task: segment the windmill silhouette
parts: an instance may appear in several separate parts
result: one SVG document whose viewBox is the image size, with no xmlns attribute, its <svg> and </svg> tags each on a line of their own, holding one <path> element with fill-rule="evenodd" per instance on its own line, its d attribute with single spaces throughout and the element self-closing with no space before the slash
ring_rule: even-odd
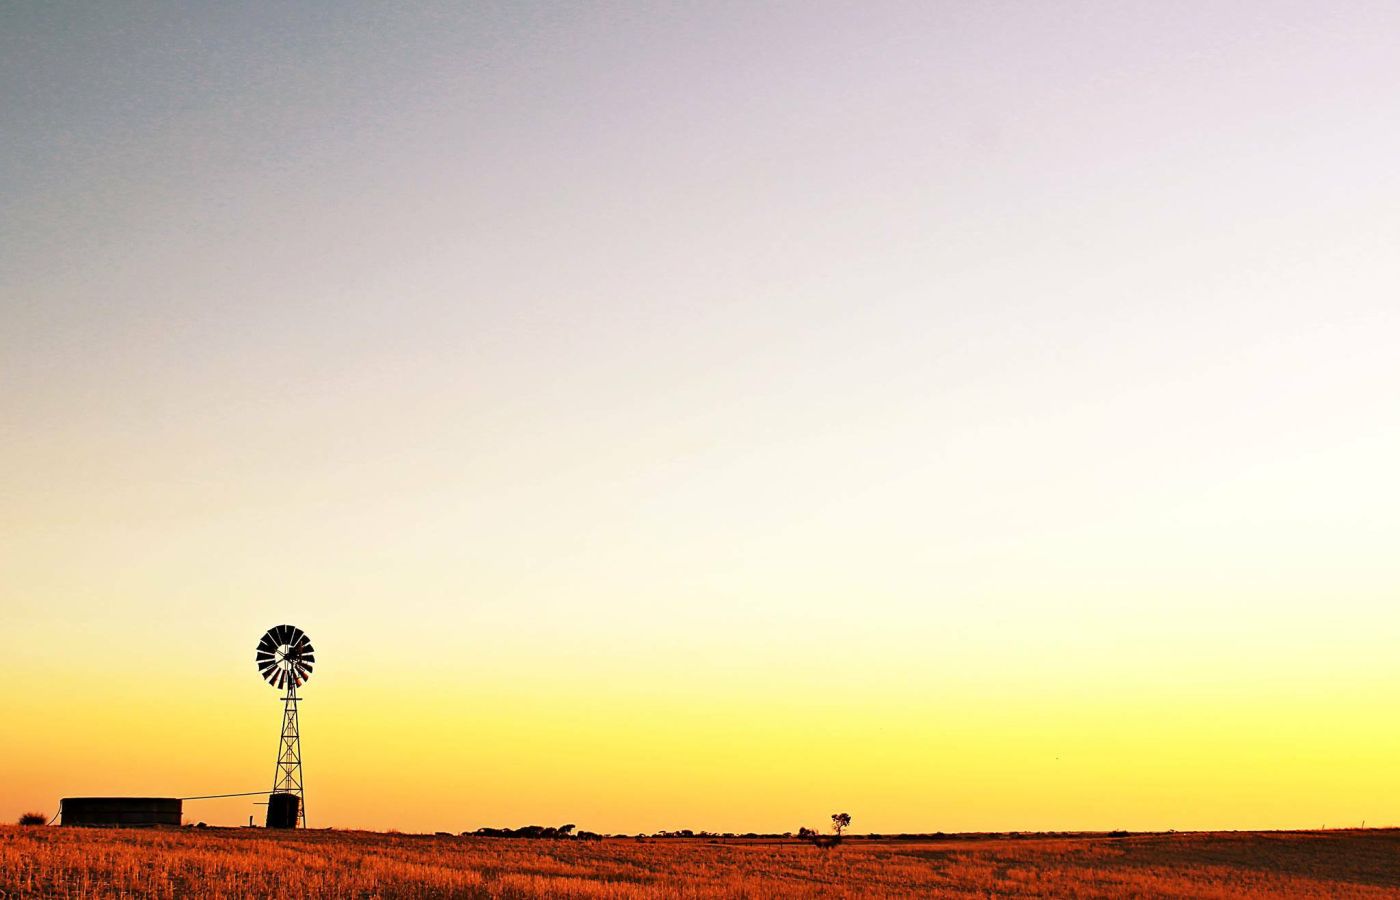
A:
<svg viewBox="0 0 1400 900">
<path fill-rule="evenodd" d="M 298 628 L 288 625 L 278 625 L 268 630 L 258 644 L 256 654 L 257 665 L 265 680 L 278 689 L 285 690 L 283 720 L 276 771 L 269 805 L 267 823 L 269 827 L 306 827 L 303 777 L 299 729 L 297 688 L 309 679 L 314 661 L 314 649 L 307 635 Z"/>
</svg>

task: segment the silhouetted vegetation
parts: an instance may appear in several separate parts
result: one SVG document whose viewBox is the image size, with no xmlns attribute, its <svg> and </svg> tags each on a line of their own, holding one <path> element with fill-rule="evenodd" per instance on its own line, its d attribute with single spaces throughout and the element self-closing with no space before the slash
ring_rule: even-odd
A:
<svg viewBox="0 0 1400 900">
<path fill-rule="evenodd" d="M 841 834 L 823 835 L 816 828 L 800 827 L 796 839 L 810 843 L 814 846 L 823 849 L 828 849 L 839 845 L 842 840 Z M 837 817 L 833 816 L 833 820 Z"/>
<path fill-rule="evenodd" d="M 812 827 L 801 827 L 796 832 L 768 833 L 746 832 L 714 832 L 687 828 L 635 834 L 604 834 L 588 831 L 579 831 L 573 823 L 556 826 L 529 825 L 517 828 L 498 828 L 486 827 L 460 833 L 460 837 L 479 837 L 552 840 L 597 841 L 609 838 L 643 842 L 655 840 L 702 841 L 709 843 L 722 843 L 730 841 L 758 841 L 779 843 L 797 841 L 827 848 L 849 843 L 946 841 L 951 842 L 1012 841 L 1041 840 L 1055 838 L 1124 837 L 1131 834 L 1126 831 L 1096 832 L 1011 832 L 1001 833 L 971 832 L 961 833 L 929 832 L 882 834 L 846 834 L 852 819 L 849 813 L 833 814 L 830 835 Z M 436 832 L 438 837 L 453 836 L 445 832 Z"/>
<path fill-rule="evenodd" d="M 49 819 L 45 814 L 37 812 L 26 812 L 19 817 L 18 824 L 24 826 L 45 825 Z"/>
<path fill-rule="evenodd" d="M 594 841 L 602 839 L 602 834 L 586 831 L 575 832 L 576 826 L 571 823 L 554 827 L 531 825 L 513 829 L 484 827 L 472 832 L 463 832 L 461 836 L 561 840 L 579 840 Z"/>
</svg>

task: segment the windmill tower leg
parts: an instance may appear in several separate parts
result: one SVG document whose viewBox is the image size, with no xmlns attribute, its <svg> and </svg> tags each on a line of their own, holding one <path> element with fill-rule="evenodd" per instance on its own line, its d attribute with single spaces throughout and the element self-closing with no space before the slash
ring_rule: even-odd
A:
<svg viewBox="0 0 1400 900">
<path fill-rule="evenodd" d="M 298 705 L 299 699 L 296 695 L 296 686 L 294 682 L 289 685 L 287 694 L 284 698 L 284 713 L 278 760 L 272 793 L 291 793 L 298 797 L 297 827 L 306 828 L 305 806 L 299 732 Z"/>
</svg>

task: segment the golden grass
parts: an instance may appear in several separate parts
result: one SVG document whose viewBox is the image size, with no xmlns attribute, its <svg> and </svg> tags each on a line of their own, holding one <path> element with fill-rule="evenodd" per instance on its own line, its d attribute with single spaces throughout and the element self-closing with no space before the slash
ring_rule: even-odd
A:
<svg viewBox="0 0 1400 900">
<path fill-rule="evenodd" d="M 264 830 L 181 829 L 113 830 L 0 826 L 0 897 L 483 897 L 500 898 L 815 897 L 980 897 L 1009 894 L 1045 898 L 1183 896 L 1213 898 L 1248 896 L 1285 898 L 1400 897 L 1400 830 L 1277 833 L 1236 833 L 897 842 L 852 840 L 829 852 L 793 842 L 675 840 L 537 841 L 324 831 L 272 833 Z"/>
</svg>

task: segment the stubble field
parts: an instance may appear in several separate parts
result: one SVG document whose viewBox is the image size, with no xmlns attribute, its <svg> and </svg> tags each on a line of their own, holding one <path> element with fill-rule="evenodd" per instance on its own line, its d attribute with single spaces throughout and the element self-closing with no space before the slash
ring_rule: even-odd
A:
<svg viewBox="0 0 1400 900">
<path fill-rule="evenodd" d="M 5 826 L 0 829 L 0 897 L 442 897 L 547 898 L 988 896 L 1073 897 L 1400 897 L 1400 830 L 1047 837 L 1004 837 L 908 841 L 855 839 L 829 851 L 795 842 L 609 839 L 600 842 L 527 840 L 322 831 L 271 833 L 263 830 L 181 829 L 118 830 Z"/>
</svg>

